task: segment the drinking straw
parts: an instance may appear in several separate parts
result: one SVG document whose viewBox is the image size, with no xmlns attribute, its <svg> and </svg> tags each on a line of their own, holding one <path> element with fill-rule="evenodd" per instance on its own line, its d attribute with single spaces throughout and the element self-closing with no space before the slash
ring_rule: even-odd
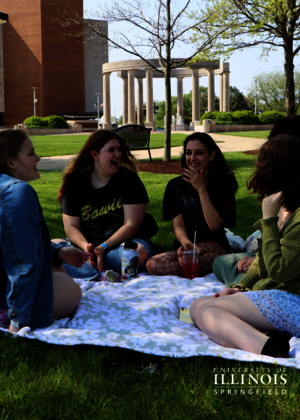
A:
<svg viewBox="0 0 300 420">
<path fill-rule="evenodd" d="M 196 237 L 196 230 L 194 233 L 194 247 L 193 260 L 193 264 L 195 264 L 195 251 Z"/>
</svg>

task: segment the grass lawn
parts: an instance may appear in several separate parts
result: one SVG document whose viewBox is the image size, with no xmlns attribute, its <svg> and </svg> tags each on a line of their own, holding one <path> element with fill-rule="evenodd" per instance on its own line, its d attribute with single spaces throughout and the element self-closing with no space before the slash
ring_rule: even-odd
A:
<svg viewBox="0 0 300 420">
<path fill-rule="evenodd" d="M 78 153 L 90 135 L 84 134 L 80 135 L 57 135 L 35 136 L 31 136 L 36 152 L 40 157 L 59 156 L 71 155 Z M 151 134 L 150 143 L 150 149 L 163 148 L 164 146 L 164 133 L 158 134 Z M 171 134 L 171 147 L 179 146 L 183 146 L 183 142 L 186 137 L 186 134 Z"/>
<path fill-rule="evenodd" d="M 226 135 L 241 137 L 247 137 L 254 138 L 267 139 L 270 132 L 268 131 L 251 131 L 247 132 L 235 132 L 217 133 L 215 134 L 227 136 Z"/>
<path fill-rule="evenodd" d="M 276 390 L 263 385 L 251 395 L 247 386 L 241 388 L 247 395 L 234 394 L 234 387 L 223 386 L 227 390 L 220 396 L 220 389 L 214 388 L 214 372 L 221 369 L 232 374 L 234 369 L 258 369 L 260 375 L 266 372 L 267 367 L 271 376 L 277 373 L 278 366 L 258 363 L 246 363 L 210 357 L 194 357 L 183 359 L 164 358 L 151 356 L 123 349 L 87 346 L 63 347 L 20 338 L 16 339 L 0 335 L 1 368 L 0 373 L 0 419 L 95 419 L 108 420 L 129 419 L 148 420 L 217 419 L 223 420 L 242 419 L 292 419 L 299 418 L 299 402 L 300 380 L 298 371 L 287 369 L 286 395 L 275 394 Z M 234 231 L 244 238 L 253 232 L 252 224 L 261 217 L 261 207 L 252 196 L 246 195 L 245 182 L 253 168 L 255 158 L 238 152 L 225 153 L 228 162 L 236 167 L 240 187 L 237 197 L 237 225 Z M 65 236 L 56 196 L 60 181 L 61 171 L 41 171 L 41 178 L 31 183 L 38 194 L 52 238 Z M 174 237 L 171 223 L 162 222 L 162 199 L 166 183 L 175 175 L 156 175 L 149 173 L 139 173 L 146 187 L 151 201 L 147 210 L 153 214 L 159 224 L 159 232 L 153 241 L 162 244 L 171 250 Z M 151 363 L 159 366 L 154 373 L 142 372 L 141 366 L 147 366 Z M 227 392 L 228 388 L 233 388 L 232 395 Z"/>
<path fill-rule="evenodd" d="M 82 147 L 85 143 L 89 135 L 85 134 L 80 135 L 58 135 L 36 136 L 31 136 L 36 152 L 40 157 L 57 156 L 71 155 L 79 152 Z M 160 134 L 152 134 L 150 140 L 150 149 L 160 148 L 164 148 L 164 133 Z M 184 140 L 187 135 L 181 134 L 172 134 L 171 141 L 171 146 L 182 146 Z"/>
</svg>

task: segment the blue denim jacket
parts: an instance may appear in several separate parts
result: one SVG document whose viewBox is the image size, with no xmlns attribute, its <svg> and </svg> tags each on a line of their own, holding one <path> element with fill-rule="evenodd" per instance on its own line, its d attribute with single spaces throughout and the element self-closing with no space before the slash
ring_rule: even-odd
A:
<svg viewBox="0 0 300 420">
<path fill-rule="evenodd" d="M 0 309 L 8 308 L 9 318 L 34 328 L 41 328 L 49 326 L 53 321 L 53 293 L 52 260 L 51 256 L 57 246 L 51 243 L 48 230 L 36 192 L 29 184 L 4 174 L 0 174 Z"/>
</svg>

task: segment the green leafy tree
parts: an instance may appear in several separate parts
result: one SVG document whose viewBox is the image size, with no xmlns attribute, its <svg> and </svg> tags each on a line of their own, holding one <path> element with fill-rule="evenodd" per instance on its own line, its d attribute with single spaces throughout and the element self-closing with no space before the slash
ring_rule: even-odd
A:
<svg viewBox="0 0 300 420">
<path fill-rule="evenodd" d="M 230 92 L 230 111 L 251 110 L 249 102 L 242 92 L 241 92 L 235 87 L 230 86 L 229 88 Z"/>
<path fill-rule="evenodd" d="M 263 72 L 258 75 L 257 84 L 258 98 L 259 104 L 258 108 L 264 111 L 271 111 L 286 112 L 285 84 L 285 76 L 284 72 L 280 71 L 271 71 L 269 72 Z M 300 72 L 296 71 L 294 72 L 295 86 L 295 110 L 297 111 L 300 106 Z M 248 90 L 253 93 L 255 92 L 255 82 L 253 81 L 249 87 Z M 249 93 L 249 99 L 250 97 L 253 104 L 254 100 L 253 94 Z"/>
<path fill-rule="evenodd" d="M 197 53 L 202 61 L 219 58 L 221 37 L 228 25 L 226 23 L 213 25 L 212 21 L 217 23 L 221 12 L 218 7 L 213 9 L 209 7 L 200 15 L 192 17 L 188 15 L 191 0 L 181 2 L 174 0 L 157 0 L 153 2 L 145 2 L 141 0 L 122 0 L 124 1 L 113 0 L 110 6 L 106 4 L 100 5 L 97 13 L 89 14 L 86 10 L 85 15 L 91 19 L 85 19 L 70 10 L 61 12 L 60 22 L 64 26 L 78 24 L 87 29 L 92 34 L 93 42 L 107 40 L 110 48 L 120 48 L 129 54 L 142 60 L 151 67 L 164 75 L 165 83 L 166 120 L 164 161 L 169 161 L 171 157 L 171 120 L 172 114 L 171 91 L 171 70 L 185 66 Z M 111 23 L 117 23 L 116 29 L 107 33 L 105 27 L 101 24 L 101 20 L 105 20 Z M 185 58 L 174 59 L 174 47 L 181 47 L 181 51 L 185 54 Z M 201 35 L 197 43 L 191 44 L 190 39 L 194 30 Z M 157 65 L 150 61 L 151 57 L 158 57 Z M 122 23 L 126 23 L 126 29 L 122 28 Z M 94 20 L 98 19 L 99 23 Z"/>
<path fill-rule="evenodd" d="M 267 56 L 270 52 L 278 49 L 282 49 L 284 56 L 284 64 L 285 86 L 284 90 L 286 109 L 287 115 L 295 115 L 296 108 L 295 93 L 294 68 L 294 60 L 300 49 L 300 5 L 299 0 L 266 0 L 262 1 L 256 0 L 211 0 L 207 9 L 220 10 L 219 22 L 211 21 L 211 28 L 219 25 L 221 26 L 225 24 L 229 25 L 231 29 L 225 31 L 222 36 L 223 40 L 223 50 L 227 55 L 232 53 L 235 50 L 242 50 L 249 47 L 253 47 L 262 46 L 262 55 Z M 194 39 L 196 43 L 203 38 L 196 33 Z M 198 14 L 193 14 L 194 18 Z M 203 11 L 200 12 L 202 16 Z"/>
</svg>

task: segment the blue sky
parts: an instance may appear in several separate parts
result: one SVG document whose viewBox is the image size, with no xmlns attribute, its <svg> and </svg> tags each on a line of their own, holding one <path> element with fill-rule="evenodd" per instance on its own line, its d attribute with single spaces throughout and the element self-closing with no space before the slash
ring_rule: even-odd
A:
<svg viewBox="0 0 300 420">
<path fill-rule="evenodd" d="M 261 48 L 251 48 L 242 52 L 238 51 L 233 54 L 229 60 L 230 66 L 230 85 L 236 87 L 247 96 L 248 88 L 253 80 L 253 77 L 262 72 L 274 71 L 284 71 L 283 65 L 284 57 L 282 48 L 278 48 L 278 51 L 271 53 L 267 59 L 264 58 L 260 59 L 261 52 Z M 118 78 L 114 72 L 111 76 L 111 115 L 118 117 L 122 114 L 122 79 Z M 155 79 L 153 86 L 153 96 L 155 100 L 165 100 L 164 89 L 164 83 L 163 79 Z M 113 50 L 109 52 L 109 62 L 136 58 L 121 50 Z M 101 2 L 98 0 L 84 0 L 84 10 L 92 11 L 97 11 L 97 5 Z M 188 93 L 192 88 L 191 79 L 185 78 L 183 84 L 184 93 Z M 171 88 L 172 90 L 172 95 L 177 96 L 177 84 L 176 79 L 173 79 Z M 215 76 L 215 92 L 219 97 L 219 76 Z M 207 86 L 207 78 L 203 76 L 200 80 L 201 85 Z M 300 66 L 300 58 L 296 57 L 294 64 Z M 178 57 L 184 56 L 179 50 Z M 114 28 L 109 26 L 109 31 Z M 107 4 L 112 3 L 108 0 Z"/>
</svg>

